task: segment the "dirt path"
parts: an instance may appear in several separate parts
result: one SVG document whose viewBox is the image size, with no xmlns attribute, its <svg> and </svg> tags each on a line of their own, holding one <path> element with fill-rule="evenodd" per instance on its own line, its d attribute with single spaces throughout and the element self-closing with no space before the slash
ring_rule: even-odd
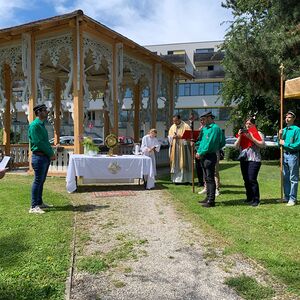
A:
<svg viewBox="0 0 300 300">
<path fill-rule="evenodd" d="M 189 223 L 183 219 L 173 206 L 168 191 L 158 190 L 147 191 L 137 188 L 133 190 L 134 195 L 109 197 L 95 197 L 92 192 L 78 195 L 73 197 L 74 205 L 83 205 L 84 209 L 79 209 L 76 214 L 76 248 L 75 267 L 72 281 L 71 300 L 101 299 L 198 299 L 219 299 L 241 299 L 235 292 L 224 284 L 224 279 L 229 276 L 245 273 L 258 279 L 263 276 L 243 260 L 238 261 L 229 257 L 223 258 L 220 251 L 209 248 L 209 241 L 196 229 Z M 92 258 L 90 265 L 94 266 L 105 257 L 106 269 L 95 274 L 78 267 L 87 257 Z"/>
</svg>

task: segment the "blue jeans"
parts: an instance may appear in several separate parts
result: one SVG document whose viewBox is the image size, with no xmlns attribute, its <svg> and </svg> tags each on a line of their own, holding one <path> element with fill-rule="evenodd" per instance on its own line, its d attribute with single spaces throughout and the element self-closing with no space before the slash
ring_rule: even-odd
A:
<svg viewBox="0 0 300 300">
<path fill-rule="evenodd" d="M 34 170 L 35 175 L 34 180 L 32 187 L 31 198 L 31 207 L 34 207 L 43 203 L 42 196 L 43 190 L 43 186 L 46 179 L 47 174 L 50 163 L 50 158 L 47 156 L 41 156 L 33 154 L 32 155 L 32 166 Z"/>
<path fill-rule="evenodd" d="M 284 192 L 284 196 L 286 201 L 291 201 L 296 202 L 297 200 L 298 181 L 299 179 L 299 153 L 284 153 L 283 160 L 283 178 Z"/>
<path fill-rule="evenodd" d="M 250 201 L 256 202 L 260 202 L 260 198 L 259 185 L 257 179 L 259 171 L 261 166 L 261 162 L 251 161 L 240 161 L 240 166 L 244 182 L 244 184 L 246 191 L 247 202 L 252 202 Z"/>
</svg>

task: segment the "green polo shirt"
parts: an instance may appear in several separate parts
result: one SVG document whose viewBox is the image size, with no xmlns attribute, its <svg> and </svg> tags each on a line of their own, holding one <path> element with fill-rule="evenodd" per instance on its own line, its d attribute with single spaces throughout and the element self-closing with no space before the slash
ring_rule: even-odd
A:
<svg viewBox="0 0 300 300">
<path fill-rule="evenodd" d="M 45 127 L 44 121 L 42 121 L 38 118 L 36 118 L 29 126 L 28 134 L 30 146 L 31 151 L 37 151 L 45 153 L 49 158 L 53 156 L 54 152 L 49 142 L 48 133 Z"/>
<path fill-rule="evenodd" d="M 197 152 L 200 156 L 202 156 L 209 153 L 215 153 L 225 146 L 225 137 L 223 132 L 217 124 L 213 123 L 208 125 L 207 125 L 202 129 L 198 139 L 200 140 L 199 146 Z"/>
<path fill-rule="evenodd" d="M 286 127 L 283 129 L 282 138 L 284 141 L 283 149 L 286 151 L 296 151 L 300 149 L 300 129 L 299 127 L 295 125 L 290 125 L 292 126 Z"/>
</svg>

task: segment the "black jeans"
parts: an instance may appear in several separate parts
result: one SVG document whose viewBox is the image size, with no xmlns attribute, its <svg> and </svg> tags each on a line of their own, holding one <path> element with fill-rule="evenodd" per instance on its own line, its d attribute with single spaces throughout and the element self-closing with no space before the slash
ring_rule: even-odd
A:
<svg viewBox="0 0 300 300">
<path fill-rule="evenodd" d="M 255 202 L 259 202 L 260 200 L 259 185 L 257 179 L 259 171 L 261 166 L 261 162 L 249 161 L 241 161 L 240 164 L 242 174 L 246 191 L 247 201 L 249 202 L 253 201 Z"/>
<path fill-rule="evenodd" d="M 197 159 L 196 157 L 195 162 L 196 169 L 198 180 L 198 185 L 201 186 L 199 185 L 203 186 L 204 184 L 204 179 L 203 168 L 202 168 L 200 159 Z"/>
<path fill-rule="evenodd" d="M 214 204 L 215 200 L 216 185 L 215 180 L 215 168 L 217 160 L 217 156 L 216 153 L 208 153 L 210 154 L 205 154 L 201 159 L 201 163 L 203 170 L 205 178 L 206 185 L 207 191 L 207 202 L 210 203 Z"/>
</svg>

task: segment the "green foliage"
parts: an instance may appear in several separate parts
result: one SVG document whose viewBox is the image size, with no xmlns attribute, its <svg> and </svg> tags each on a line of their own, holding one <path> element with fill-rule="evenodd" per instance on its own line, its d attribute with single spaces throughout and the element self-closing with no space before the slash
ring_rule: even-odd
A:
<svg viewBox="0 0 300 300">
<path fill-rule="evenodd" d="M 274 295 L 274 290 L 269 287 L 262 286 L 262 285 L 258 283 L 255 279 L 248 276 L 242 275 L 242 276 L 231 278 L 226 279 L 225 282 L 227 285 L 235 289 L 238 293 L 241 296 L 246 300 L 250 300 L 271 299 Z"/>
<path fill-rule="evenodd" d="M 79 270 L 84 270 L 90 273 L 95 274 L 96 274 L 107 269 L 108 267 L 108 266 L 105 261 L 101 258 L 92 256 L 93 257 L 87 257 L 79 259 L 77 266 Z"/>
<path fill-rule="evenodd" d="M 242 202 L 246 199 L 244 185 L 239 166 L 239 162 L 232 162 L 220 161 L 221 195 L 216 198 L 216 208 L 207 209 L 198 204 L 198 201 L 204 199 L 205 195 L 201 196 L 191 192 L 191 186 L 180 186 L 171 184 L 169 179 L 159 182 L 170 191 L 174 202 L 180 211 L 185 212 L 200 227 L 206 231 L 210 238 L 214 236 L 217 244 L 224 240 L 225 253 L 241 253 L 257 261 L 268 269 L 270 273 L 287 286 L 289 290 L 300 295 L 299 277 L 300 271 L 299 234 L 300 221 L 299 217 L 300 205 L 288 207 L 280 201 L 280 170 L 278 161 L 263 162 L 258 179 L 260 185 L 261 203 L 256 209 Z"/>
<path fill-rule="evenodd" d="M 65 190 L 65 180 L 47 178 L 44 189 L 44 197 L 48 203 L 53 203 L 55 207 L 47 210 L 47 213 L 40 215 L 29 214 L 31 185 L 33 178 L 32 176 L 20 176 L 7 174 L 1 181 L 0 192 L 0 299 L 26 299 L 30 300 L 51 299 L 64 299 L 65 283 L 68 273 L 70 258 L 70 246 L 72 234 L 72 206 L 70 206 L 66 193 L 58 193 Z"/>
<path fill-rule="evenodd" d="M 279 147 L 274 146 L 271 146 L 267 147 L 263 148 L 265 149 L 261 149 L 261 156 L 262 160 L 278 160 L 279 162 L 280 156 L 280 151 Z M 239 155 L 239 150 L 234 147 L 226 147 L 224 153 L 224 159 L 228 161 L 236 161 Z"/>
<path fill-rule="evenodd" d="M 300 2 L 296 0 L 280 0 L 276 1 L 266 0 L 248 0 L 242 1 L 228 0 L 223 3 L 224 7 L 232 10 L 234 19 L 224 40 L 223 48 L 225 55 L 223 63 L 226 73 L 222 94 L 225 105 L 237 104 L 236 108 L 232 112 L 231 118 L 239 127 L 249 114 L 258 113 L 258 125 L 265 134 L 272 134 L 277 131 L 279 118 L 280 76 L 279 66 L 284 63 L 286 78 L 300 77 Z"/>
<path fill-rule="evenodd" d="M 88 152 L 89 151 L 94 151 L 98 152 L 99 150 L 98 146 L 94 143 L 92 138 L 90 137 L 84 137 L 82 143 Z"/>
</svg>

